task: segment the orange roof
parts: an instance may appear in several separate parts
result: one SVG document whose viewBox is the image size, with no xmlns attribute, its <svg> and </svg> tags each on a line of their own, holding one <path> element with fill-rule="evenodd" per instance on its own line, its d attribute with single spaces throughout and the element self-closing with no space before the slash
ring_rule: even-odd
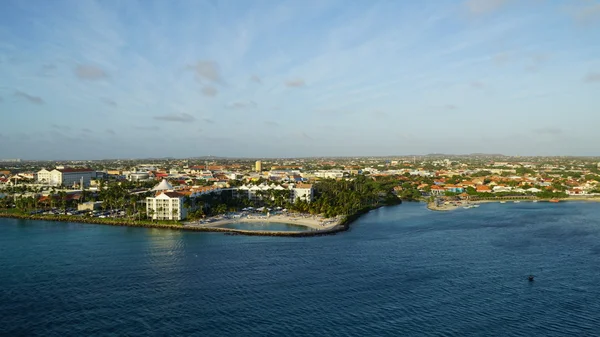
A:
<svg viewBox="0 0 600 337">
<path fill-rule="evenodd" d="M 312 188 L 312 184 L 304 184 L 300 183 L 296 185 L 295 188 L 299 188 L 308 189 Z"/>
</svg>

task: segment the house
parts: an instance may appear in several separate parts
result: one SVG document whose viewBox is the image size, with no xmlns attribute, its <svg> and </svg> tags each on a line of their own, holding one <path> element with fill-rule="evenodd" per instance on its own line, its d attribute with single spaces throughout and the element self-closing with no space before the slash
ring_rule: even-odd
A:
<svg viewBox="0 0 600 337">
<path fill-rule="evenodd" d="M 437 185 L 433 185 L 432 187 L 431 185 L 431 194 L 434 195 L 443 195 L 445 193 L 446 189 Z"/>
<path fill-rule="evenodd" d="M 480 185 L 476 187 L 476 191 L 479 193 L 491 193 L 492 191 L 492 189 L 488 186 L 484 185 Z"/>
<path fill-rule="evenodd" d="M 460 184 L 465 188 L 470 187 L 475 188 L 476 184 L 472 181 L 464 181 Z"/>
<path fill-rule="evenodd" d="M 568 191 L 567 189 L 567 194 L 571 196 L 576 195 L 586 195 L 587 193 L 586 191 L 579 189 L 569 189 Z"/>
<path fill-rule="evenodd" d="M 492 188 L 492 190 L 494 193 L 509 192 L 513 189 L 512 188 L 508 186 L 501 185 L 497 185 Z"/>
<path fill-rule="evenodd" d="M 422 192 L 423 191 L 429 187 L 429 185 L 425 183 L 418 185 L 417 189 Z"/>
<path fill-rule="evenodd" d="M 464 192 L 464 188 L 456 185 L 452 185 L 451 184 L 444 186 L 444 187 L 447 192 L 457 193 L 461 193 Z"/>
</svg>

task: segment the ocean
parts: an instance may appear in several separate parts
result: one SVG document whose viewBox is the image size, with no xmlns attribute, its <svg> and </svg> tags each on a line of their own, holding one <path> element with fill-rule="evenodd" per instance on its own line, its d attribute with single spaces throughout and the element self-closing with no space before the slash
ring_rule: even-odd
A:
<svg viewBox="0 0 600 337">
<path fill-rule="evenodd" d="M 69 223 L 0 219 L 0 336 L 161 336 L 165 335 L 226 336 L 600 336 L 600 203 L 568 202 L 555 204 L 522 202 L 517 204 L 485 204 L 478 208 L 442 213 L 428 211 L 424 204 L 410 203 L 374 210 L 362 217 L 346 232 L 331 236 L 304 238 L 229 236 L 218 233 L 189 232 Z M 535 282 L 527 282 L 528 274 L 535 274 Z"/>
</svg>

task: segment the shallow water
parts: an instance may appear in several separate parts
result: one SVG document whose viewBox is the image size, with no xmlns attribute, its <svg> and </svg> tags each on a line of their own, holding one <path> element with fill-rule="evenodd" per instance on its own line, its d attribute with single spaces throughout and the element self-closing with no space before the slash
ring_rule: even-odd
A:
<svg viewBox="0 0 600 337">
<path fill-rule="evenodd" d="M 313 230 L 312 228 L 305 226 L 291 224 L 270 222 L 239 222 L 235 223 L 232 223 L 219 226 L 217 227 L 223 228 L 227 228 L 244 230 L 267 231 L 309 231 Z"/>
<path fill-rule="evenodd" d="M 442 213 L 428 211 L 423 204 L 406 204 L 372 211 L 353 224 L 350 231 L 332 236 L 305 238 L 228 236 L 218 233 L 186 232 L 151 229 L 0 219 L 0 335 L 55 336 L 127 335 L 276 336 L 598 336 L 600 324 L 600 203 L 526 203 L 516 204 L 485 204 L 478 208 Z M 532 284 L 525 279 L 530 272 L 537 276 Z"/>
</svg>

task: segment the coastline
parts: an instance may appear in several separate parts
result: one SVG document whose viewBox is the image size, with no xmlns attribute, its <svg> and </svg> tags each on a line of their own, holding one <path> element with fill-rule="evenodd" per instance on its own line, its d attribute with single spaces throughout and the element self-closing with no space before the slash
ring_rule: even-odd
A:
<svg viewBox="0 0 600 337">
<path fill-rule="evenodd" d="M 356 220 L 362 213 L 357 216 L 349 216 L 340 219 L 332 225 L 325 227 L 316 227 L 316 230 L 298 231 L 258 231 L 216 227 L 227 223 L 212 222 L 210 226 L 185 225 L 185 223 L 177 223 L 169 224 L 141 221 L 131 221 L 91 218 L 68 218 L 65 216 L 46 216 L 6 213 L 0 211 L 0 218 L 8 218 L 26 220 L 44 221 L 65 222 L 87 224 L 129 227 L 150 228 L 203 232 L 218 232 L 230 235 L 265 236 L 307 237 L 327 235 L 331 235 L 348 230 L 350 223 Z M 315 223 L 308 221 L 295 221 L 295 223 L 290 223 L 315 228 Z M 256 222 L 265 222 L 265 219 L 252 219 Z M 289 223 L 281 220 L 275 222 Z"/>
<path fill-rule="evenodd" d="M 269 222 L 288 224 L 302 226 L 316 230 L 328 230 L 333 229 L 341 224 L 342 219 L 339 217 L 329 219 L 318 216 L 299 215 L 295 216 L 289 215 L 273 215 L 268 217 L 264 216 L 251 216 L 235 218 L 219 218 L 215 221 L 207 222 L 195 221 L 197 222 L 185 222 L 183 226 L 207 227 L 205 228 L 217 227 L 230 224 L 243 223 L 271 223 Z"/>
<path fill-rule="evenodd" d="M 453 203 L 445 204 L 438 206 L 433 202 L 427 202 L 427 208 L 432 211 L 442 212 L 446 212 L 455 210 L 468 205 L 476 205 L 488 203 L 495 203 L 508 202 L 512 203 L 516 201 L 523 202 L 549 202 L 549 199 L 541 199 L 537 198 L 523 199 L 516 198 L 512 199 L 509 198 L 505 199 L 499 199 L 469 200 L 465 200 L 457 201 Z M 577 197 L 575 198 L 557 198 L 561 202 L 600 202 L 600 197 L 591 197 L 585 198 Z"/>
</svg>

